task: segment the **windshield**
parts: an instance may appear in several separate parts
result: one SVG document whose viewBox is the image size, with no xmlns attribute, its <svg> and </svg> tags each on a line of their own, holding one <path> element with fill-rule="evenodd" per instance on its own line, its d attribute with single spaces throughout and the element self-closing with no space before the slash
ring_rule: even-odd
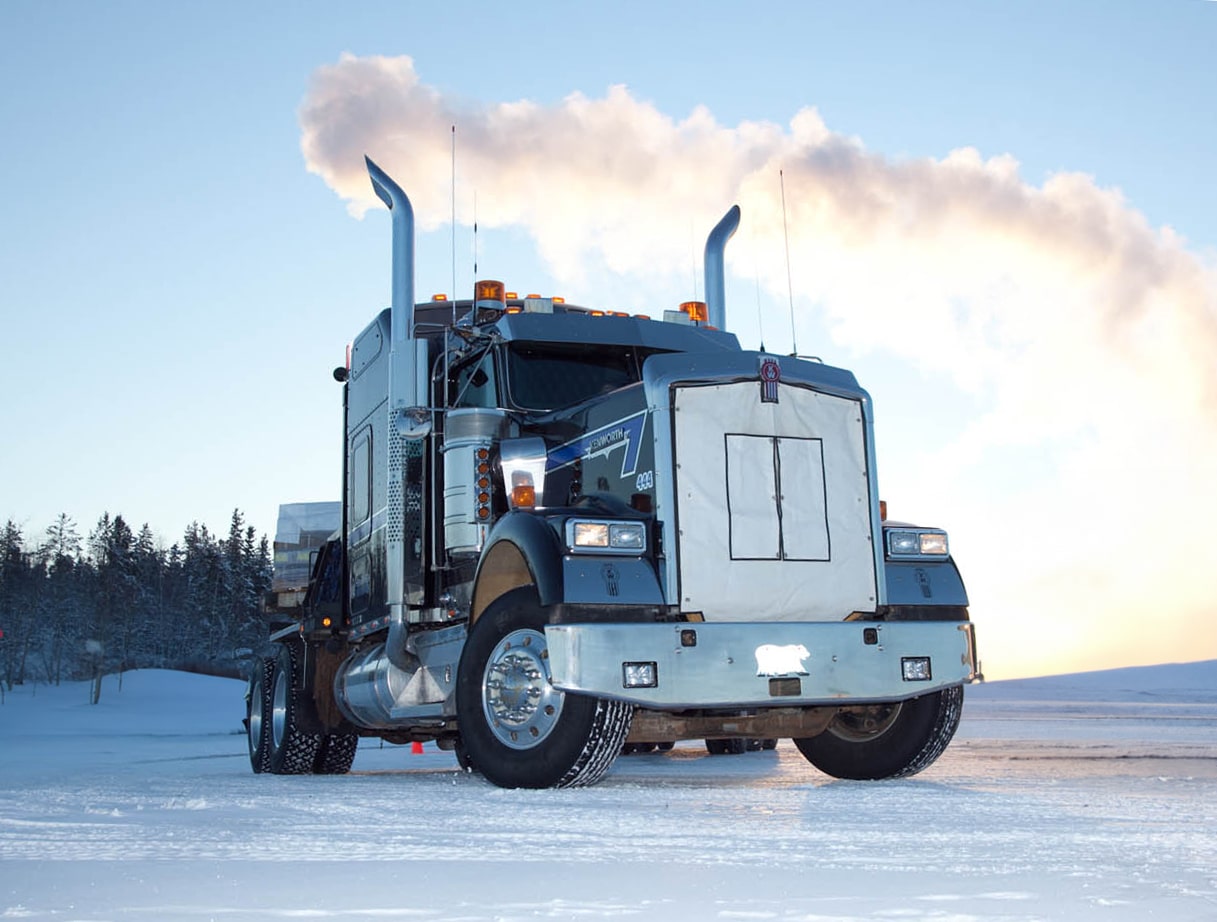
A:
<svg viewBox="0 0 1217 922">
<path fill-rule="evenodd" d="M 640 380 L 641 358 L 632 346 L 619 346 L 516 342 L 509 345 L 507 370 L 509 392 L 514 406 L 531 410 L 551 410 L 571 405 Z"/>
</svg>

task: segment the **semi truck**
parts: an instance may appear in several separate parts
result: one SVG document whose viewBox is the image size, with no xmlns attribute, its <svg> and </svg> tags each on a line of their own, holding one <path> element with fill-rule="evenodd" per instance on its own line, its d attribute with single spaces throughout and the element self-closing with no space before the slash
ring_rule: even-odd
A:
<svg viewBox="0 0 1217 922">
<path fill-rule="evenodd" d="M 627 745 L 688 740 L 789 739 L 818 770 L 843 779 L 882 779 L 916 774 L 939 758 L 959 725 L 965 684 L 981 679 L 967 595 L 943 529 L 889 520 L 879 494 L 871 398 L 850 371 L 811 359 L 744 349 L 726 327 L 724 251 L 741 218 L 734 205 L 706 237 L 704 298 L 654 318 L 568 304 L 558 297 L 512 292 L 496 280 L 477 280 L 472 299 L 414 300 L 414 213 L 406 192 L 369 158 L 370 182 L 392 221 L 392 301 L 354 339 L 334 376 L 342 386 L 342 523 L 315 553 L 307 587 L 272 615 L 268 652 L 253 667 L 247 698 L 248 749 L 255 773 L 347 773 L 361 736 L 405 744 L 431 741 L 495 785 L 511 788 L 574 787 L 598 782 Z"/>
</svg>

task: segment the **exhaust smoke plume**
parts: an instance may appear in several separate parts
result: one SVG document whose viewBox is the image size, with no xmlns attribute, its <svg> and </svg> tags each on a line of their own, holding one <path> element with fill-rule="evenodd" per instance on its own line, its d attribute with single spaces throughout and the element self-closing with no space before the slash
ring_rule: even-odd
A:
<svg viewBox="0 0 1217 922">
<path fill-rule="evenodd" d="M 480 225 L 525 228 L 558 280 L 578 280 L 590 263 L 629 278 L 640 291 L 663 275 L 688 276 L 691 226 L 703 234 L 733 201 L 741 204 L 748 245 L 727 248 L 728 266 L 785 304 L 787 280 L 778 169 L 784 170 L 798 325 L 811 327 L 813 304 L 843 355 L 884 357 L 926 389 L 926 415 L 933 415 L 943 386 L 968 415 L 951 420 L 949 443 L 906 445 L 898 458 L 884 454 L 882 403 L 878 436 L 885 494 L 895 485 L 903 507 L 920 506 L 953 533 L 992 672 L 1008 675 L 1053 671 L 1063 662 L 1087 667 L 1217 656 L 1209 585 L 1217 560 L 1210 522 L 1217 520 L 1217 490 L 1211 484 L 1217 439 L 1217 270 L 1168 229 L 1154 229 L 1120 194 L 1081 174 L 1058 174 L 1037 187 L 1022 179 L 1016 160 L 961 148 L 940 159 L 891 160 L 828 128 L 813 108 L 801 110 L 785 126 L 757 121 L 722 127 L 704 107 L 675 119 L 617 85 L 595 100 L 576 93 L 555 105 L 456 101 L 421 82 L 409 57 L 346 57 L 317 71 L 300 113 L 304 159 L 358 214 L 377 206 L 362 163 L 367 152 L 407 188 L 423 231 L 448 222 L 451 206 L 451 125 L 461 133 L 461 173 L 477 187 Z M 472 222 L 470 203 L 458 203 L 458 221 Z"/>
</svg>

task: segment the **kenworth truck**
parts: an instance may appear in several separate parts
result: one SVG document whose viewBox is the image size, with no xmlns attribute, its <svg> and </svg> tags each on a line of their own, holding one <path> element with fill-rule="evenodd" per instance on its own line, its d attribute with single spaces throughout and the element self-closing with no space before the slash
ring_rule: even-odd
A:
<svg viewBox="0 0 1217 922">
<path fill-rule="evenodd" d="M 342 526 L 319 550 L 302 603 L 271 626 L 274 655 L 259 660 L 249 681 L 247 722 L 250 759 L 255 773 L 341 773 L 349 770 L 361 735 L 400 743 L 432 741 L 497 786 L 538 788 L 586 785 L 601 779 L 628 742 L 789 738 L 813 765 L 836 778 L 880 779 L 917 773 L 938 758 L 958 727 L 965 684 L 980 678 L 968 600 L 943 530 L 887 521 L 878 496 L 871 400 L 849 371 L 797 357 L 744 350 L 725 328 L 724 251 L 741 218 L 737 205 L 712 229 L 705 247 L 705 302 L 689 302 L 661 320 L 577 307 L 555 298 L 509 293 L 499 281 L 476 282 L 473 300 L 414 302 L 413 208 L 402 189 L 369 158 L 371 183 L 393 217 L 392 301 L 355 339 L 335 377 L 343 384 L 344 430 Z"/>
</svg>

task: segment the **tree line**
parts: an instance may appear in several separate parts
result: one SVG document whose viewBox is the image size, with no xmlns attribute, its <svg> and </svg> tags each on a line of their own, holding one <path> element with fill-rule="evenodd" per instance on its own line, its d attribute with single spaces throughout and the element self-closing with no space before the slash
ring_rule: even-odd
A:
<svg viewBox="0 0 1217 922">
<path fill-rule="evenodd" d="M 272 556 L 268 540 L 246 525 L 240 510 L 234 510 L 226 537 L 196 522 L 187 527 L 182 540 L 164 549 L 146 523 L 135 533 L 121 515 L 104 514 L 83 540 L 71 518 L 62 513 L 39 540 L 28 539 L 11 519 L 3 526 L 0 543 L 0 684 L 8 688 L 27 682 L 49 683 L 92 678 L 99 691 L 101 675 L 133 668 L 174 668 L 238 675 L 244 655 L 263 644 L 267 631 L 261 602 L 271 583 Z"/>
</svg>

